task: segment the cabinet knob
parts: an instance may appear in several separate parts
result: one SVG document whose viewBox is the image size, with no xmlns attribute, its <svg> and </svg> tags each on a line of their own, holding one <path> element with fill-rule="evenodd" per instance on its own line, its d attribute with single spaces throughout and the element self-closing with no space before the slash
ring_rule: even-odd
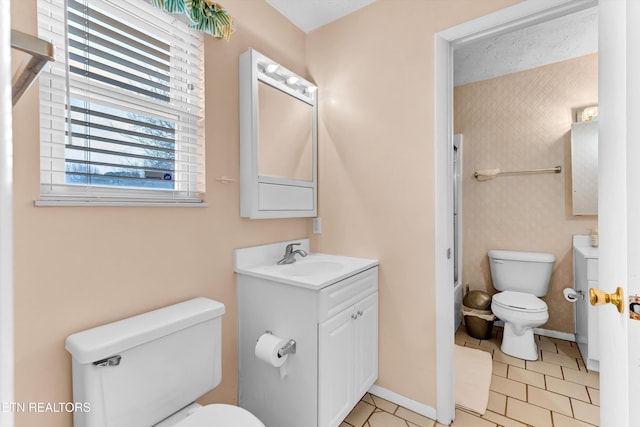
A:
<svg viewBox="0 0 640 427">
<path fill-rule="evenodd" d="M 356 320 L 358 318 L 358 314 L 352 314 L 351 317 L 352 319 Z"/>
<path fill-rule="evenodd" d="M 357 313 L 358 316 L 362 316 L 363 315 L 363 311 L 362 310 L 358 310 Z"/>
</svg>

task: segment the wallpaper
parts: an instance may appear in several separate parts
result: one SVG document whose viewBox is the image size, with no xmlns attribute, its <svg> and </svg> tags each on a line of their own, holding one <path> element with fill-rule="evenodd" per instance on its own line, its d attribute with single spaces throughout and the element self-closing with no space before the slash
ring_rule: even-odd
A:
<svg viewBox="0 0 640 427">
<path fill-rule="evenodd" d="M 463 134 L 463 210 L 463 283 L 469 283 L 471 289 L 481 289 L 495 294 L 491 280 L 487 252 L 492 249 L 546 252 L 554 254 L 556 258 L 549 291 L 544 299 L 549 307 L 549 321 L 541 328 L 573 333 L 573 308 L 562 296 L 563 287 L 572 287 L 572 234 L 588 234 L 597 224 L 596 216 L 573 216 L 571 208 L 571 171 L 570 130 L 577 109 L 597 103 L 597 53 L 512 74 L 456 87 L 454 94 L 454 132 Z M 474 171 L 498 168 L 502 171 L 515 171 L 553 167 L 562 165 L 562 173 L 501 176 L 482 182 L 474 178 Z"/>
</svg>

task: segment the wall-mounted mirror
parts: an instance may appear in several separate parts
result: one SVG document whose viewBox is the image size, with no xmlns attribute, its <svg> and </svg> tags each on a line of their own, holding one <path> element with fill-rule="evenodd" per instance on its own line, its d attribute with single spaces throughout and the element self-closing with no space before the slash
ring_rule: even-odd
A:
<svg viewBox="0 0 640 427">
<path fill-rule="evenodd" d="M 584 121 L 573 123 L 571 127 L 571 154 L 572 176 L 572 199 L 573 215 L 598 215 L 598 123 L 597 119 L 591 119 L 588 121 Z"/>
<path fill-rule="evenodd" d="M 258 87 L 258 170 L 259 176 L 265 176 L 307 181 L 313 181 L 313 137 L 312 127 L 314 110 L 313 106 L 259 80 Z"/>
<path fill-rule="evenodd" d="M 241 217 L 254 218 L 312 217 L 317 215 L 317 129 L 316 86 L 269 58 L 252 49 L 240 56 L 240 149 Z"/>
</svg>

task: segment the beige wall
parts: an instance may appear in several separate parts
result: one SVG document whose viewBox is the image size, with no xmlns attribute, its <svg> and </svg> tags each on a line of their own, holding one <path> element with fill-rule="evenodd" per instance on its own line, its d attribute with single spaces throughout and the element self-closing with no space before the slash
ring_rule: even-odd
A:
<svg viewBox="0 0 640 427">
<path fill-rule="evenodd" d="M 314 237 L 313 243 L 318 251 L 376 258 L 380 260 L 379 385 L 400 394 L 433 407 L 436 403 L 435 368 L 435 308 L 434 151 L 434 32 L 514 3 L 508 0 L 476 1 L 455 1 L 379 0 L 353 14 L 310 33 L 307 37 L 307 64 L 312 78 L 319 85 L 319 215 L 322 219 L 323 233 Z"/>
<path fill-rule="evenodd" d="M 204 296 L 225 302 L 227 311 L 223 319 L 223 380 L 221 386 L 202 400 L 236 403 L 237 397 L 236 304 L 235 278 L 232 268 L 232 249 L 307 236 L 310 223 L 308 219 L 246 221 L 239 217 L 239 182 L 223 185 L 214 180 L 220 175 L 239 178 L 238 93 L 238 56 L 250 46 L 305 76 L 304 34 L 262 1 L 227 0 L 223 3 L 238 20 L 238 29 L 229 43 L 206 36 L 206 124 L 207 208 L 62 208 L 34 208 L 33 203 L 39 196 L 38 89 L 33 87 L 14 109 L 15 182 L 15 303 L 16 343 L 15 355 L 16 402 L 65 402 L 71 400 L 71 358 L 64 348 L 64 340 L 69 334 L 104 323 L 197 296 Z M 36 34 L 35 0 L 13 1 L 12 27 Z M 71 427 L 71 414 L 17 414 L 17 427 L 38 426 Z"/>
<path fill-rule="evenodd" d="M 555 255 L 556 261 L 548 295 L 544 298 L 548 304 L 550 319 L 542 328 L 573 333 L 573 307 L 562 297 L 562 288 L 572 287 L 572 234 L 588 234 L 598 224 L 595 216 L 572 216 L 571 208 L 570 126 L 575 119 L 571 109 L 597 104 L 597 55 L 594 54 L 509 75 L 457 87 L 454 92 L 455 133 L 463 133 L 463 279 L 472 288 L 495 292 L 491 283 L 487 252 L 491 249 L 500 249 L 548 252 Z M 483 182 L 478 181 L 472 176 L 476 170 L 499 168 L 503 170 L 517 170 L 553 167 L 557 165 L 564 167 L 561 174 L 506 176 Z"/>
</svg>

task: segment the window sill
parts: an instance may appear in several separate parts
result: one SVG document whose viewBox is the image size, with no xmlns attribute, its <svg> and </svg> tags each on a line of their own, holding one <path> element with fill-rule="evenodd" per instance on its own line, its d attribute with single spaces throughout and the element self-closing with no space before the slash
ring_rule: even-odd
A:
<svg viewBox="0 0 640 427">
<path fill-rule="evenodd" d="M 207 208 L 209 203 L 203 202 L 187 202 L 165 201 L 121 200 L 40 200 L 36 200 L 33 204 L 37 207 L 160 207 L 197 208 Z"/>
</svg>

